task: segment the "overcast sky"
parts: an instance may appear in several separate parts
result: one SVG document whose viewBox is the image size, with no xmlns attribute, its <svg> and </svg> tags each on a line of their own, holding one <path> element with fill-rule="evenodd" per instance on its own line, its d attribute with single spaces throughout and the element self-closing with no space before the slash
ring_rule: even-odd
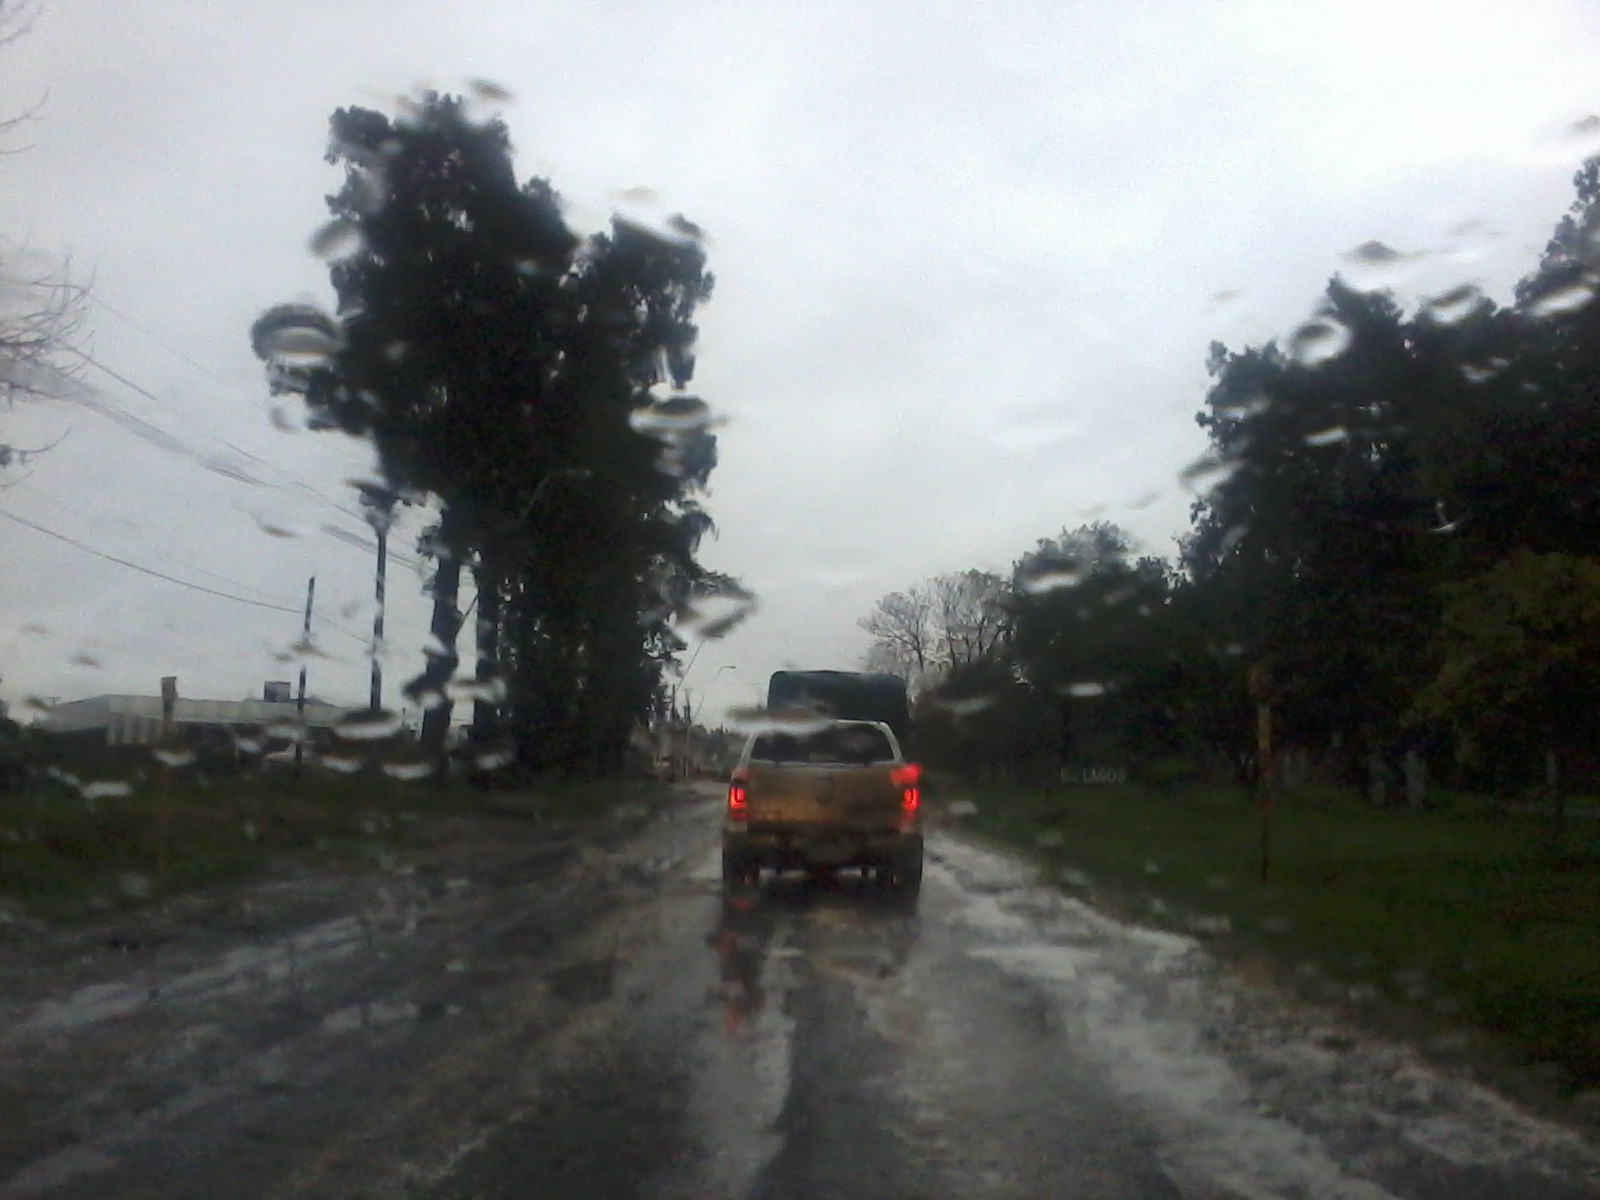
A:
<svg viewBox="0 0 1600 1200">
<path fill-rule="evenodd" d="M 602 228 L 624 190 L 645 187 L 707 229 L 717 294 L 703 312 L 698 388 L 726 417 L 709 504 L 721 531 L 702 556 L 760 594 L 759 615 L 700 654 L 686 685 L 717 708 L 758 699 L 776 667 L 853 667 L 866 644 L 855 623 L 882 593 L 968 565 L 1003 571 L 1038 538 L 1101 516 L 1124 524 L 1151 553 L 1170 553 L 1192 502 L 1177 475 L 1204 447 L 1196 425 L 1208 342 L 1253 343 L 1294 328 L 1349 249 L 1371 238 L 1426 255 L 1399 285 L 1410 295 L 1476 279 L 1499 297 L 1530 264 L 1569 199 L 1573 167 L 1600 146 L 1569 131 L 1600 106 L 1600 6 L 1589 0 L 1505 3 L 1320 0 L 910 2 L 702 3 L 353 0 L 42 0 L 31 33 L 0 52 L 0 114 L 39 108 L 0 157 L 0 227 L 6 266 L 64 260 L 93 287 L 85 387 L 74 399 L 20 406 L 0 418 L 13 444 L 61 443 L 0 491 L 0 697 L 154 693 L 159 675 L 178 674 L 183 695 L 238 699 L 289 677 L 307 576 L 319 579 L 312 691 L 339 702 L 365 701 L 372 561 L 346 480 L 370 467 L 364 445 L 275 425 L 246 332 L 255 314 L 282 299 L 330 300 L 325 268 L 305 250 L 339 174 L 321 160 L 331 110 L 483 78 L 504 86 L 520 174 L 549 177 L 580 231 Z M 419 663 L 426 613 L 417 573 L 402 564 L 391 574 L 389 697 Z M 94 555 L 93 550 L 228 596 L 211 596 Z M 417 520 L 393 544 L 411 557 Z"/>
</svg>

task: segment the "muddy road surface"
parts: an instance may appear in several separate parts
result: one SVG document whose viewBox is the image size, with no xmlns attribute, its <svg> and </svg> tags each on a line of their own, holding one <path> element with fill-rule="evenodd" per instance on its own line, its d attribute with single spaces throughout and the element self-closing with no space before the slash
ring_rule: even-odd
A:
<svg viewBox="0 0 1600 1200">
<path fill-rule="evenodd" d="M 1196 942 L 1117 923 L 1035 882 L 1019 864 L 948 835 L 934 835 L 922 901 L 912 909 L 846 879 L 821 889 L 782 881 L 725 902 L 716 873 L 717 794 L 709 786 L 580 838 L 509 820 L 488 821 L 364 872 L 303 869 L 88 930 L 7 938 L 0 953 L 0 1196 L 90 1200 L 363 1197 L 819 1200 L 975 1197 L 1530 1200 L 1600 1196 L 1600 1156 L 1591 1145 L 1415 1058 L 1231 983 Z"/>
</svg>

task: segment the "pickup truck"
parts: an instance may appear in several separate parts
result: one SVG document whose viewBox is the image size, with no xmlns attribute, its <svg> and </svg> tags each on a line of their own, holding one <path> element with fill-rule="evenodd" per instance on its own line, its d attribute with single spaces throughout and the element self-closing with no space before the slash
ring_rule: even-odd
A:
<svg viewBox="0 0 1600 1200">
<path fill-rule="evenodd" d="M 817 721 L 796 730 L 768 729 L 750 735 L 728 787 L 722 842 L 722 868 L 725 889 L 758 885 L 761 870 L 803 869 L 817 879 L 850 866 L 908 896 L 916 896 L 924 873 L 920 766 L 905 760 L 894 732 L 885 723 L 850 720 Z"/>
</svg>

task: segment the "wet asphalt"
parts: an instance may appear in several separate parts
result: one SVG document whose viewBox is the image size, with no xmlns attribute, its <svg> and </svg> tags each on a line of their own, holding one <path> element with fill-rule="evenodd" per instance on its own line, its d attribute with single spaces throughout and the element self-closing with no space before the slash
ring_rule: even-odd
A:
<svg viewBox="0 0 1600 1200">
<path fill-rule="evenodd" d="M 1553 1139 L 1550 1166 L 1420 1150 L 1379 1111 L 1336 1127 L 1272 1112 L 1215 1058 L 1162 1047 L 1209 993 L 1211 971 L 1177 940 L 1138 936 L 1062 908 L 997 859 L 935 836 L 921 901 L 911 906 L 849 876 L 822 887 L 787 878 L 724 897 L 716 871 L 716 801 L 709 788 L 600 843 L 540 844 L 453 870 L 409 872 L 361 893 L 357 912 L 288 930 L 259 928 L 100 972 L 86 962 L 74 989 L 51 998 L 9 996 L 0 1046 L 0 1197 L 347 1197 L 830 1200 L 1060 1197 L 1078 1200 L 1219 1200 L 1228 1197 L 1562 1200 L 1600 1194 L 1588 1149 Z"/>
</svg>

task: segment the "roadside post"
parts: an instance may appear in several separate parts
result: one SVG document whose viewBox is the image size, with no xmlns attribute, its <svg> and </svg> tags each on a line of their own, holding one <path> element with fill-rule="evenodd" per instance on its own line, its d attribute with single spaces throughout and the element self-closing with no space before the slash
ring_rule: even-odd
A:
<svg viewBox="0 0 1600 1200">
<path fill-rule="evenodd" d="M 1248 691 L 1256 702 L 1257 716 L 1257 783 L 1260 838 L 1260 875 L 1262 883 L 1268 882 L 1270 874 L 1272 817 L 1277 776 L 1273 742 L 1273 719 L 1272 702 L 1275 694 L 1270 660 L 1263 660 L 1251 666 L 1247 679 Z"/>
<path fill-rule="evenodd" d="M 177 697 L 177 677 L 170 676 L 161 678 L 162 717 L 158 741 L 162 753 L 158 755 L 158 775 L 157 816 L 158 825 L 157 864 L 158 881 L 164 886 L 168 873 L 170 822 L 171 812 L 170 801 L 171 765 L 168 754 L 174 722 Z"/>
</svg>

